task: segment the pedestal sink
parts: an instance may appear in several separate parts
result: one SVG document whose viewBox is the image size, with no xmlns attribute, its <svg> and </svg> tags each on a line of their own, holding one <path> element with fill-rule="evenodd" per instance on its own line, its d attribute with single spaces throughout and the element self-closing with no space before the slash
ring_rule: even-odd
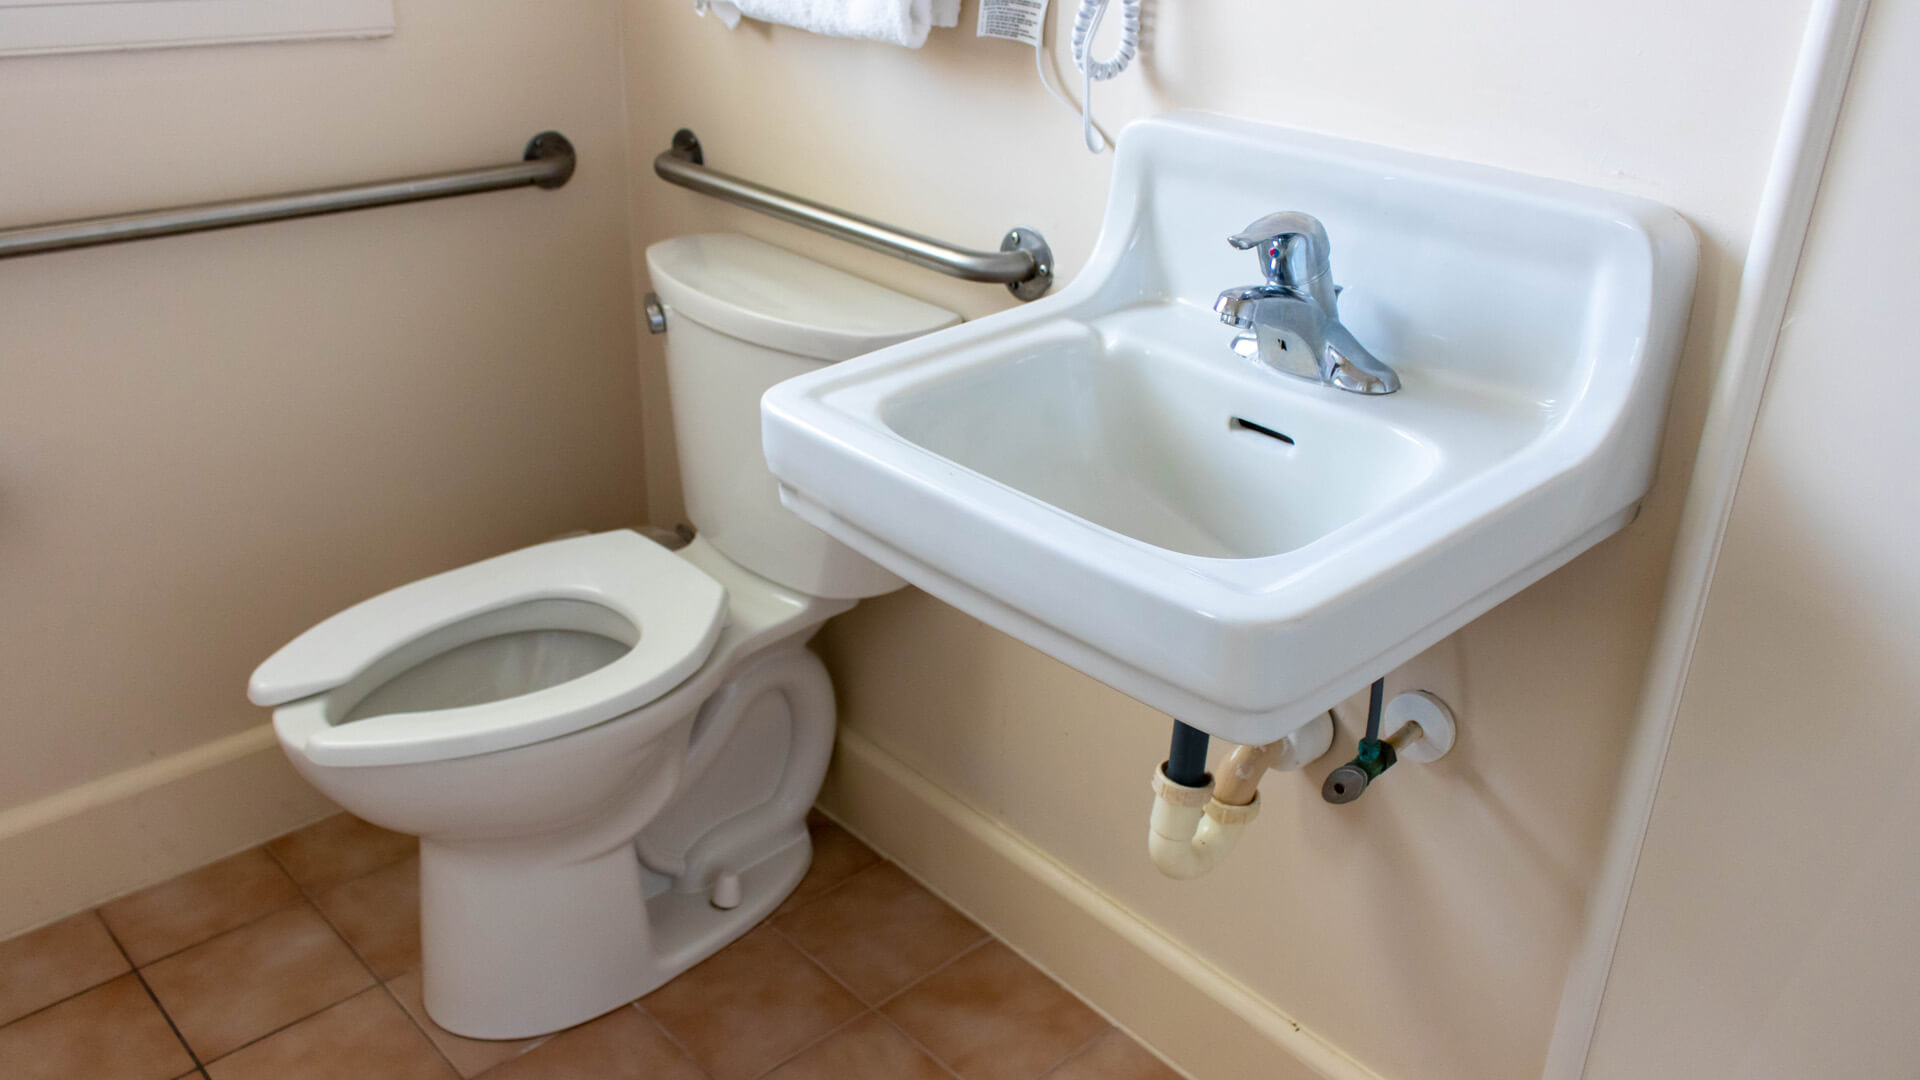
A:
<svg viewBox="0 0 1920 1080">
<path fill-rule="evenodd" d="M 1650 484 L 1666 399 L 1694 285 L 1695 237 L 1678 215 L 1641 199 L 1227 119 L 1180 115 L 1133 124 L 1119 141 L 1111 199 L 1090 265 L 1060 294 L 779 384 L 763 400 L 763 447 L 787 505 L 802 517 L 932 594 L 1187 723 L 1239 743 L 1277 739 L 1626 524 Z M 1402 376 L 1399 393 L 1364 397 L 1277 372 L 1228 348 L 1233 333 L 1210 310 L 1216 294 L 1249 278 L 1250 260 L 1223 240 L 1247 221 L 1284 208 L 1320 217 L 1331 238 L 1347 327 Z"/>
</svg>

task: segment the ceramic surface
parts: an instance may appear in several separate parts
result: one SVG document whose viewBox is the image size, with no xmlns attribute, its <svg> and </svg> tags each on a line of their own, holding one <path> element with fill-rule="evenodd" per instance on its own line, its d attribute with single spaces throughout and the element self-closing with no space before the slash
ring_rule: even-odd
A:
<svg viewBox="0 0 1920 1080">
<path fill-rule="evenodd" d="M 1658 436 L 1692 294 L 1697 242 L 1677 214 L 1646 201 L 1479 167 L 1216 117 L 1178 116 L 1134 124 L 1121 139 L 1103 232 L 1088 266 L 1060 295 L 819 370 L 774 387 L 762 401 L 763 447 L 790 509 L 863 555 L 961 609 L 1189 723 L 1241 743 L 1282 736 L 1627 523 L 1652 480 Z M 1327 224 L 1343 321 L 1405 380 L 1396 395 L 1361 397 L 1273 371 L 1234 353 L 1211 304 L 1221 289 L 1258 280 L 1253 260 L 1224 241 L 1248 222 L 1274 210 L 1304 210 Z"/>
</svg>

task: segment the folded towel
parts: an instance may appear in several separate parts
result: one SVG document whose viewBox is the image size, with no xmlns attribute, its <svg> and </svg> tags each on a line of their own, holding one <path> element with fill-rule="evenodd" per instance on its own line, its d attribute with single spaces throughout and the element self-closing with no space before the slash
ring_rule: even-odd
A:
<svg viewBox="0 0 1920 1080">
<path fill-rule="evenodd" d="M 742 16 L 768 22 L 780 23 L 827 35 L 877 40 L 917 48 L 923 45 L 931 28 L 957 26 L 961 0 L 695 0 L 694 6 L 702 15 L 711 12 L 731 29 Z"/>
<path fill-rule="evenodd" d="M 711 0 L 693 0 L 693 5 L 697 14 L 703 16 L 711 14 L 718 18 L 729 30 L 737 27 L 741 17 L 739 9 L 725 0 L 721 0 L 717 7 Z"/>
</svg>

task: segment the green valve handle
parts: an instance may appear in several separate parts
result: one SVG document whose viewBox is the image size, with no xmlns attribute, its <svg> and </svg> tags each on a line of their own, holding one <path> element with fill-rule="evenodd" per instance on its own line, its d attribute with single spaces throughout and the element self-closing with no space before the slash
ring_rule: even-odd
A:
<svg viewBox="0 0 1920 1080">
<path fill-rule="evenodd" d="M 1328 803 L 1343 804 L 1357 800 L 1365 791 L 1371 782 L 1396 763 L 1397 753 L 1393 742 L 1406 732 L 1404 728 L 1388 740 L 1362 740 L 1356 758 L 1330 772 L 1323 785 L 1323 797 Z"/>
<path fill-rule="evenodd" d="M 1456 726 L 1452 711 L 1438 698 L 1421 690 L 1402 694 L 1386 705 L 1382 718 L 1395 728 L 1386 739 L 1361 739 L 1356 757 L 1332 771 L 1323 783 L 1322 796 L 1329 803 L 1342 804 L 1356 801 L 1380 775 L 1401 761 L 1423 764 L 1436 761 L 1450 751 L 1455 742 Z"/>
</svg>

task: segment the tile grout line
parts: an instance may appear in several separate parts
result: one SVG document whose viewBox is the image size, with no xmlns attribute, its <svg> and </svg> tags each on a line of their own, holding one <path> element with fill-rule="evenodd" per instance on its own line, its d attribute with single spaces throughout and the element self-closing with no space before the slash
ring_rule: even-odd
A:
<svg viewBox="0 0 1920 1080">
<path fill-rule="evenodd" d="M 823 962 L 769 919 L 763 923 L 771 932 L 792 947 L 816 969 L 844 990 L 867 1011 L 877 1011 L 880 1006 L 919 982 L 919 978 L 875 1003 L 868 1003 L 853 987 L 834 972 Z M 957 955 L 925 974 L 930 975 L 959 957 Z M 975 945 L 962 952 L 971 951 Z"/>
<path fill-rule="evenodd" d="M 1081 993 L 1056 976 L 1048 967 L 1036 961 L 1023 950 L 1002 939 L 965 908 L 953 901 L 946 893 L 904 865 L 885 855 L 876 847 L 837 818 L 827 814 L 829 820 L 881 857 L 883 861 L 893 862 L 915 882 L 987 933 L 990 940 L 998 941 L 1054 984 L 1090 1010 L 1111 1028 L 1120 1032 L 1131 1041 L 1140 1045 L 1164 1064 L 1171 1066 L 1158 1052 L 1138 1038 L 1132 1031 L 1115 1022 L 1107 1011 L 1096 1006 Z M 1070 1059 L 1063 1059 L 1052 1067 L 1056 1069 Z M 1185 1073 L 1175 1070 L 1177 1075 L 1184 1077 Z M 1045 1074 L 1038 1080 L 1045 1080 Z"/>
<path fill-rule="evenodd" d="M 711 1073 L 702 1065 L 685 1044 L 642 1004 L 644 996 L 629 1003 L 629 1006 L 640 1012 L 669 1043 L 679 1049 L 696 1072 L 705 1080 L 712 1080 Z"/>
<path fill-rule="evenodd" d="M 888 996 L 874 1006 L 873 1011 L 956 1080 L 961 1080 L 958 1069 L 925 1044 L 891 1016 L 883 1011 L 883 1007 L 898 999 L 957 963 L 965 957 L 999 939 L 982 927 L 983 938 Z"/>
<path fill-rule="evenodd" d="M 264 1041 L 362 994 L 375 989 L 385 989 L 377 980 L 373 985 L 358 989 L 335 1001 L 329 1003 L 314 1011 L 279 1026 L 225 1052 L 211 1062 L 204 1063 L 203 1068 L 207 1065 L 215 1064 L 240 1051 Z"/>
<path fill-rule="evenodd" d="M 1 1029 L 26 1020 L 41 1013 L 82 996 L 124 975 L 136 973 L 139 969 L 133 962 L 96 907 L 63 918 L 73 918 L 83 914 L 94 914 L 123 958 L 128 964 L 128 970 L 114 974 L 71 993 L 33 1009 L 1 1024 Z M 54 924 L 50 923 L 27 933 L 34 933 Z M 10 938 L 0 942 L 4 944 L 16 938 Z M 23 934 L 15 937 L 27 936 Z"/>
<path fill-rule="evenodd" d="M 917 1048 L 945 1072 L 959 1080 L 959 1075 L 953 1067 L 881 1010 L 883 1006 L 893 1001 L 976 950 L 997 939 L 983 928 L 983 939 L 962 950 L 953 956 L 872 1005 L 868 1005 L 863 1016 L 869 1013 L 879 1017 L 882 1021 L 906 1038 L 910 1044 Z M 807 950 L 778 927 L 769 919 L 766 924 L 779 936 L 785 940 L 831 979 L 840 985 L 859 1002 L 865 1003 L 854 990 Z M 795 1056 L 819 1043 L 817 1042 L 799 1051 Z M 841 1026 L 842 1029 L 855 1021 L 851 1020 Z M 861 1019 L 857 1015 L 854 1020 Z M 781 1066 L 776 1064 L 775 1069 Z M 880 865 L 886 865 L 884 861 Z M 822 900 L 826 894 L 822 894 Z"/>
<path fill-rule="evenodd" d="M 193 1063 L 197 1071 L 203 1071 L 206 1063 L 202 1061 L 199 1054 L 185 1038 L 178 1026 L 143 975 L 136 969 L 133 974 L 150 1000 Z"/>
<path fill-rule="evenodd" d="M 385 984 L 334 925 L 316 903 L 302 890 L 303 901 L 316 914 L 359 964 L 372 981 L 370 985 L 357 989 L 334 1001 L 329 1002 L 316 1009 L 234 1048 L 220 1056 L 223 1058 L 280 1033 L 366 992 L 378 988 L 385 992 Z M 274 914 L 290 909 L 293 905 L 277 910 Z"/>
<path fill-rule="evenodd" d="M 316 891 L 300 880 L 282 858 L 272 850 L 271 844 L 292 834 L 288 833 L 270 840 L 259 846 L 285 875 L 301 895 L 318 907 Z M 406 860 L 400 859 L 382 865 L 366 872 L 328 885 L 325 891 L 359 881 Z"/>
<path fill-rule="evenodd" d="M 136 979 L 195 1067 L 186 1076 L 196 1071 L 204 1072 L 204 1063 L 197 1052 L 185 1038 L 169 1012 L 145 978 L 139 966 L 134 964 L 122 943 L 96 908 L 92 911 L 115 947 L 129 966 L 129 971 Z"/>
<path fill-rule="evenodd" d="M 108 978 L 32 1010 L 0 1025 L 0 1029 L 10 1027 L 58 1006 L 74 1000 L 124 975 L 137 973 L 137 968 L 130 967 L 127 971 L 116 973 Z"/>
<path fill-rule="evenodd" d="M 297 900 L 281 905 L 205 938 L 138 964 L 134 962 L 127 948 L 101 912 L 102 904 L 83 912 L 93 916 L 127 965 L 127 969 L 32 1010 L 10 1020 L 0 1028 L 11 1026 L 90 993 L 111 982 L 128 975 L 134 976 L 144 992 L 194 1066 L 183 1077 L 207 1077 L 206 1067 L 212 1062 L 205 1061 L 186 1038 L 144 974 L 145 968 L 175 957 L 207 943 L 244 929 L 303 904 L 312 910 L 347 949 L 373 981 L 370 985 L 354 991 L 288 1023 L 275 1028 L 222 1054 L 216 1061 L 271 1037 L 376 987 L 380 988 L 418 1030 L 419 1025 L 398 1001 L 387 987 L 388 980 L 381 978 L 372 966 L 320 906 L 314 893 L 297 879 L 284 862 L 269 846 L 272 842 L 302 830 L 295 829 L 234 855 L 240 855 L 252 850 L 261 850 L 294 887 L 298 896 Z M 356 882 L 406 860 L 393 861 L 354 877 L 333 883 L 329 889 Z M 444 1061 L 446 1057 L 423 1029 L 421 1034 Z M 195 872 L 202 867 L 175 876 L 182 877 Z M 544 1043 L 544 1039 L 527 1050 Z"/>
<path fill-rule="evenodd" d="M 305 899 L 308 905 L 370 976 L 374 979 L 375 984 L 384 987 L 387 980 L 381 977 L 348 936 L 310 896 Z"/>
<path fill-rule="evenodd" d="M 1043 1080 L 1056 1074 L 1067 1065 L 1085 1053 L 1096 1043 L 1111 1033 L 1119 1029 L 1109 1022 L 1102 1029 L 1046 1068 L 1035 1080 Z"/>
<path fill-rule="evenodd" d="M 322 920 L 380 987 L 384 988 L 389 980 L 381 976 L 350 938 L 318 902 L 317 896 L 298 880 L 267 844 L 260 848 L 281 868 L 306 903 Z M 402 859 L 382 866 L 359 876 L 329 885 L 328 891 L 362 880 L 406 861 Z M 417 925 L 418 915 L 416 911 L 415 918 Z"/>
<path fill-rule="evenodd" d="M 304 903 L 313 909 L 375 979 L 377 984 L 384 985 L 386 980 L 380 979 L 365 959 L 320 907 L 314 895 L 298 880 L 269 846 L 272 842 L 302 830 L 296 829 L 251 848 L 244 849 L 229 858 L 244 854 L 248 851 L 257 850 L 264 852 L 278 869 L 283 873 L 299 895 L 299 899 L 269 910 L 218 932 L 208 937 L 152 958 L 142 963 L 135 963 L 126 948 L 101 912 L 106 905 L 100 905 L 82 912 L 93 914 L 128 966 L 127 971 L 118 973 L 12 1019 L 0 1027 L 10 1026 L 45 1011 L 78 998 L 126 974 L 136 975 L 149 996 L 197 1065 L 202 1065 L 197 1054 L 186 1041 L 146 980 L 143 973 L 144 968 L 166 961 L 209 942 L 252 926 L 266 919 Z M 355 882 L 405 860 L 396 860 L 359 876 L 336 883 L 334 887 Z M 157 887 L 205 868 L 200 867 L 146 888 Z M 131 896 L 146 890 L 142 888 L 126 895 Z"/>
<path fill-rule="evenodd" d="M 447 1066 L 454 1076 L 465 1078 L 465 1073 L 454 1063 L 421 1025 L 420 1021 L 413 1016 L 398 999 L 385 980 L 379 980 L 376 974 L 377 986 L 408 1021 L 425 1041 L 436 1056 Z"/>
<path fill-rule="evenodd" d="M 876 1012 L 955 964 L 967 956 L 1000 939 L 988 932 L 980 941 L 968 947 L 885 998 L 874 1006 Z"/>
<path fill-rule="evenodd" d="M 823 901 L 858 877 L 888 864 L 893 861 L 880 856 L 877 862 L 870 866 L 863 867 L 830 886 L 817 895 L 805 901 L 788 911 L 782 911 L 777 907 L 763 922 L 770 924 L 774 919 L 792 916 Z"/>
<path fill-rule="evenodd" d="M 1106 1024 L 1106 1030 L 1118 1031 L 1132 1042 L 1140 1043 L 1133 1033 L 1113 1022 L 1103 1010 L 1094 1007 L 1080 993 L 1057 978 L 1044 967 L 1036 963 L 1022 951 L 1015 948 L 990 930 L 966 911 L 954 903 L 942 892 L 903 865 L 885 855 L 838 819 L 827 814 L 829 821 L 859 841 L 871 851 L 880 856 L 880 864 L 893 863 L 911 879 L 981 929 L 986 935 L 987 941 L 997 941 L 1011 950 L 1024 961 L 1037 970 L 1050 981 L 1069 994 L 1076 1000 L 1093 1011 Z M 1036 1080 L 1044 1080 L 1086 1050 L 1097 1039 L 1106 1033 L 1104 1032 L 1091 1038 L 1067 1056 L 1049 1066 L 1046 1072 L 1042 1073 Z M 886 1004 L 894 1000 L 915 986 L 936 974 L 942 968 L 937 968 L 874 1007 L 877 1012 Z M 941 967 L 949 966 L 961 958 L 957 956 Z M 975 949 L 984 946 L 985 941 L 974 945 Z M 1154 1056 L 1158 1059 L 1159 1055 L 1155 1052 Z M 886 1017 L 890 1022 L 892 1017 Z M 901 1028 L 903 1034 L 907 1033 Z"/>
<path fill-rule="evenodd" d="M 303 893 L 299 899 L 255 916 L 203 939 L 156 957 L 143 963 L 134 965 L 136 970 L 155 965 L 227 935 L 252 926 L 270 917 L 291 909 L 301 903 L 310 903 Z M 128 958 L 131 964 L 130 954 Z"/>
<path fill-rule="evenodd" d="M 761 1080 L 807 1052 L 837 1035 L 869 1014 L 878 1015 L 878 1006 L 866 1002 L 864 998 L 819 959 L 777 925 L 778 920 L 792 916 L 825 900 L 861 876 L 886 865 L 889 860 L 881 859 L 871 866 L 861 868 L 802 904 L 784 913 L 776 911 L 754 927 L 763 926 L 797 952 L 818 971 L 849 995 L 862 1008 L 856 1014 L 806 1043 L 757 1074 L 751 1080 Z M 940 1067 L 951 1073 L 938 1058 L 933 1058 Z M 656 1017 L 655 1024 L 665 1030 Z"/>
<path fill-rule="evenodd" d="M 261 851 L 285 877 L 302 899 L 308 902 L 318 910 L 318 904 L 270 848 L 269 844 L 301 830 L 297 829 L 272 838 L 267 841 L 162 881 L 133 891 L 90 909 L 104 926 L 134 970 L 157 964 L 222 936 L 247 927 L 296 905 L 291 902 L 269 910 L 218 932 L 210 936 L 152 958 L 142 963 L 135 964 L 117 938 L 103 912 L 106 907 L 158 887 L 166 885 L 229 859 L 237 858 L 255 850 Z M 356 876 L 353 881 L 361 880 Z"/>
<path fill-rule="evenodd" d="M 775 923 L 776 916 L 770 915 L 752 929 L 765 926 L 772 934 L 791 947 L 818 971 L 843 990 L 861 1007 L 854 1015 L 805 1043 L 753 1076 L 752 1080 L 761 1080 L 810 1050 L 828 1040 L 867 1015 L 876 1011 L 874 1007 L 869 1005 L 847 984 L 779 928 Z M 649 1018 L 678 1046 L 687 1050 L 657 1018 L 648 1013 Z M 823 899 L 846 882 L 841 882 L 815 899 Z M 810 906 L 810 902 L 793 911 Z M 634 1007 L 641 1007 L 637 999 Z M 858 876 L 858 872 L 847 879 Z M 696 1058 L 695 1066 L 700 1067 Z"/>
<path fill-rule="evenodd" d="M 378 988 L 385 992 L 385 984 L 358 953 L 351 944 L 326 915 L 304 885 L 287 869 L 284 863 L 270 848 L 271 839 L 265 844 L 260 845 L 260 849 L 265 851 L 269 857 L 287 876 L 301 897 L 301 902 L 313 911 L 344 946 L 373 981 L 371 985 L 358 989 L 307 1014 L 301 1016 L 285 1024 L 279 1026 L 227 1051 L 214 1061 L 216 1062 L 240 1051 L 274 1036 L 296 1025 L 314 1017 L 344 1002 L 360 995 L 368 990 Z M 267 918 L 293 908 L 294 904 L 289 904 L 233 928 L 206 940 L 211 941 L 248 926 L 253 925 Z M 189 1045 L 188 1050 L 190 1054 L 194 1056 L 195 1061 L 201 1064 L 203 1071 L 207 1063 L 200 1062 L 197 1054 Z M 168 955 L 173 956 L 188 950 L 182 949 L 173 954 Z M 350 880 L 356 880 L 369 875 L 361 875 Z M 172 1017 L 168 1016 L 169 1024 Z M 348 882 L 341 882 L 337 884 L 345 884 Z M 188 948 L 198 947 L 197 946 L 188 946 Z M 459 1070 L 455 1069 L 456 1076 Z M 391 998 L 391 992 L 387 993 Z M 437 1047 L 435 1047 L 436 1053 L 438 1053 Z M 185 1043 L 184 1037 L 181 1042 Z M 292 835 L 289 833 L 281 835 Z M 275 836 L 276 840 L 281 838 Z M 405 1014 L 404 1007 L 402 1013 Z M 296 832 L 301 830 L 292 830 Z"/>
<path fill-rule="evenodd" d="M 982 939 L 868 1007 L 868 1011 L 876 1014 L 952 1076 L 959 1077 L 957 1071 L 930 1048 L 926 1046 L 891 1017 L 882 1011 L 884 1006 L 894 1001 L 972 953 L 1000 939 L 982 926 Z M 1034 1080 L 1044 1080 L 1085 1052 L 1096 1042 L 1118 1028 L 1108 1021 L 1100 1030 L 1045 1067 Z M 773 923 L 771 917 L 766 924 L 817 967 L 859 1000 L 859 995 L 807 949 Z M 847 881 L 886 864 L 892 860 L 882 860 L 882 862 L 851 875 Z M 823 899 L 834 890 L 829 890 L 816 899 Z M 835 889 L 847 883 L 842 881 Z"/>
<path fill-rule="evenodd" d="M 831 979 L 840 985 L 870 1010 L 877 1012 L 886 1005 L 971 953 L 998 938 L 982 926 L 982 939 L 968 946 L 869 1006 L 853 988 L 838 976 L 821 960 L 777 926 L 770 917 L 764 924 L 776 934 L 791 945 Z"/>
<path fill-rule="evenodd" d="M 837 1035 L 874 1010 L 864 1007 L 853 1016 L 813 1039 L 755 1075 L 749 1080 L 762 1080 L 802 1055 Z"/>
<path fill-rule="evenodd" d="M 300 882 L 270 846 L 273 840 L 259 846 L 282 871 L 300 894 L 343 943 L 368 972 L 374 977 L 376 983 L 384 987 L 389 980 L 381 976 L 371 963 L 359 950 L 348 936 L 318 902 L 317 895 Z M 361 875 L 331 884 L 325 891 L 331 891 L 360 881 L 404 863 L 410 858 L 418 859 L 418 850 L 416 846 L 414 854 L 382 865 Z M 420 914 L 416 909 L 415 915 L 416 929 Z"/>
<path fill-rule="evenodd" d="M 932 1061 L 944 1072 L 958 1080 L 962 1080 L 956 1070 L 930 1048 L 909 1032 L 890 1016 L 875 1008 L 874 1014 Z"/>
</svg>

